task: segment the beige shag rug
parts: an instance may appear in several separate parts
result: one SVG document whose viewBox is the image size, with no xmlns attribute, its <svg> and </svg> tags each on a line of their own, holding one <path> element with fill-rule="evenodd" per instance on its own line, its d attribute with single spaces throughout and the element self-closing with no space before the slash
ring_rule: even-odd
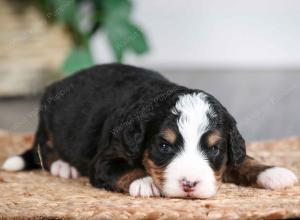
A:
<svg viewBox="0 0 300 220">
<path fill-rule="evenodd" d="M 85 177 L 75 180 L 66 180 L 51 176 L 41 171 L 12 173 L 0 171 L 0 219 L 10 218 L 19 219 L 113 219 L 146 219 L 150 220 L 161 219 L 272 219 L 300 217 L 300 184 L 292 188 L 278 191 L 241 187 L 230 184 L 223 184 L 219 192 L 215 197 L 205 200 L 172 199 L 164 198 L 135 198 L 122 194 L 109 192 L 91 187 Z M 248 153 L 252 156 L 267 163 L 286 167 L 292 169 L 300 178 L 300 138 L 288 138 L 280 140 L 248 144 Z M 21 152 L 25 149 L 30 147 L 32 140 L 32 134 L 10 134 L 0 130 L 0 164 L 8 156 Z"/>
</svg>

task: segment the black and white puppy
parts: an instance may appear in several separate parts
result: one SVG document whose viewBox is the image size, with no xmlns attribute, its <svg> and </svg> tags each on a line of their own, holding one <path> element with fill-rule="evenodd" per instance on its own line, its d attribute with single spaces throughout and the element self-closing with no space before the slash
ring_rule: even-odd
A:
<svg viewBox="0 0 300 220">
<path fill-rule="evenodd" d="M 38 155 L 39 151 L 43 166 L 54 175 L 66 178 L 75 178 L 79 175 L 89 176 L 91 185 L 108 190 L 128 193 L 133 196 L 154 196 L 208 198 L 216 194 L 221 182 L 231 182 L 242 185 L 250 185 L 272 189 L 276 189 L 293 186 L 298 180 L 294 173 L 287 169 L 263 165 L 246 155 L 245 142 L 237 129 L 235 120 L 228 112 L 212 95 L 197 89 L 189 89 L 171 82 L 156 72 L 131 66 L 118 64 L 109 64 L 92 67 L 54 84 L 47 88 L 42 100 L 39 117 L 39 123 L 33 147 L 20 156 L 14 156 L 6 160 L 3 166 L 3 170 L 12 171 L 40 168 L 41 162 Z"/>
</svg>

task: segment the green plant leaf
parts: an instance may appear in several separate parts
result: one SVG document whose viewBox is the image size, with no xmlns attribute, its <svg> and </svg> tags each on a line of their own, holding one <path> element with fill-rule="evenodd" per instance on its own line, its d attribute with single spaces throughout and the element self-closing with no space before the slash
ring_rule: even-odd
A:
<svg viewBox="0 0 300 220">
<path fill-rule="evenodd" d="M 145 36 L 141 30 L 136 26 L 132 24 L 129 23 L 128 26 L 129 24 L 128 28 L 132 34 L 128 45 L 134 52 L 138 54 L 142 54 L 146 53 L 149 49 Z"/>
<path fill-rule="evenodd" d="M 88 48 L 82 47 L 76 47 L 78 48 L 73 48 L 70 52 L 64 63 L 62 68 L 63 70 L 63 74 L 66 76 L 68 76 L 79 70 L 92 66 L 94 63 L 93 59 Z"/>
<path fill-rule="evenodd" d="M 75 0 L 69 0 L 65 1 L 59 0 L 51 0 L 53 7 L 53 16 L 56 21 L 65 23 L 72 24 L 77 23 L 76 12 L 77 11 L 76 4 Z"/>
<path fill-rule="evenodd" d="M 121 20 L 125 19 L 125 20 L 129 19 L 130 14 L 132 7 L 132 5 L 130 1 L 128 0 L 102 0 L 102 3 L 105 14 L 106 19 L 113 20 Z"/>
<path fill-rule="evenodd" d="M 128 35 L 129 35 L 128 31 L 124 25 L 121 23 L 125 23 L 123 22 L 107 22 L 105 25 L 105 29 L 111 46 L 115 56 L 118 62 L 121 62 L 123 58 L 124 52 L 126 48 L 127 44 L 125 40 Z"/>
<path fill-rule="evenodd" d="M 138 54 L 142 54 L 148 51 L 148 47 L 147 42 L 143 33 L 130 19 L 130 16 L 132 8 L 132 0 L 40 0 L 41 9 L 43 9 L 47 19 L 57 22 L 64 23 L 68 28 L 72 34 L 75 45 L 76 43 L 76 48 L 74 48 L 66 59 L 64 65 L 64 73 L 67 75 L 81 68 L 81 66 L 85 67 L 90 65 L 93 63 L 88 49 L 86 49 L 90 38 L 98 28 L 102 28 L 106 33 L 111 47 L 117 61 L 121 62 L 126 52 L 130 50 Z M 85 2 L 85 1 L 91 3 L 94 7 L 94 15 L 92 15 L 92 29 L 86 33 L 81 31 L 80 28 L 81 17 L 79 8 L 81 4 Z"/>
<path fill-rule="evenodd" d="M 125 51 L 130 49 L 139 54 L 140 54 L 144 53 L 148 51 L 148 46 L 146 42 L 145 37 L 141 31 L 134 25 L 128 21 L 124 20 L 120 21 L 111 20 L 113 21 L 110 21 L 106 22 L 105 27 L 106 32 L 110 43 L 116 58 L 118 62 L 121 62 L 123 58 Z"/>
</svg>

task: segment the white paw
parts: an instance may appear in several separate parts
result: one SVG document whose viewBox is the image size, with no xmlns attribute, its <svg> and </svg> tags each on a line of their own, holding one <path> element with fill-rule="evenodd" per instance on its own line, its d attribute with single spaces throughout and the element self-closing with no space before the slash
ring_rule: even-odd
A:
<svg viewBox="0 0 300 220">
<path fill-rule="evenodd" d="M 275 167 L 267 169 L 258 175 L 257 182 L 258 185 L 264 188 L 271 189 L 282 189 L 288 187 L 290 187 L 297 183 L 297 178 L 295 174 L 291 171 L 285 168 L 278 167 Z"/>
<path fill-rule="evenodd" d="M 16 171 L 23 170 L 25 167 L 25 162 L 23 158 L 19 156 L 12 156 L 5 160 L 5 161 L 2 166 L 2 169 L 8 171 Z"/>
<path fill-rule="evenodd" d="M 51 165 L 50 171 L 52 175 L 57 176 L 64 178 L 77 178 L 79 175 L 78 171 L 73 167 L 71 166 L 67 163 L 61 160 L 54 161 Z"/>
<path fill-rule="evenodd" d="M 148 176 L 148 177 L 141 178 L 134 181 L 130 184 L 129 189 L 129 194 L 132 196 L 151 197 L 149 196 L 160 196 L 160 193 L 158 189 L 154 184 L 152 178 Z"/>
</svg>

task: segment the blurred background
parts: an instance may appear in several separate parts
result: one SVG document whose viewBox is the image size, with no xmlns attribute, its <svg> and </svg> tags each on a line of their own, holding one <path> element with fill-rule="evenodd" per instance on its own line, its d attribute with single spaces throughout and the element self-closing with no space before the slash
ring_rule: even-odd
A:
<svg viewBox="0 0 300 220">
<path fill-rule="evenodd" d="M 223 1 L 209 0 L 150 0 L 0 0 L 0 128 L 14 132 L 32 132 L 36 129 L 39 98 L 45 86 L 54 81 L 70 75 L 75 71 L 99 63 L 120 62 L 153 69 L 159 71 L 171 80 L 188 87 L 203 89 L 218 98 L 237 120 L 241 132 L 248 141 L 300 135 L 300 113 L 300 0 L 257 0 L 247 1 L 227 0 Z"/>
</svg>

